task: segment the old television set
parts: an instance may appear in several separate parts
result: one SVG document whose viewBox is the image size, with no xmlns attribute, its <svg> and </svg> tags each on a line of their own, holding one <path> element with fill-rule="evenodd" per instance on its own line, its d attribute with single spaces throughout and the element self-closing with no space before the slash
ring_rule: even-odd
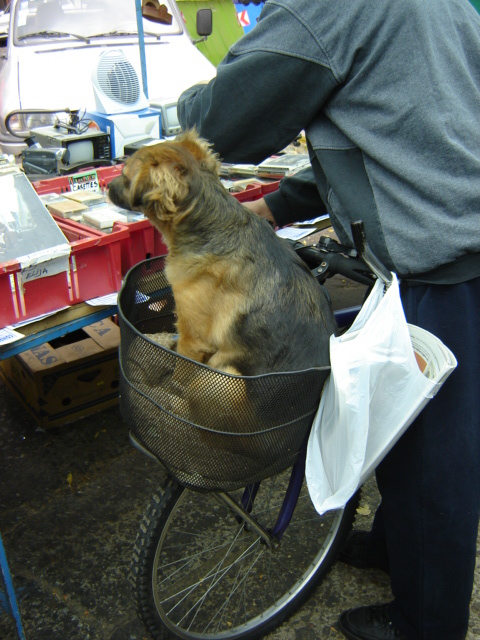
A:
<svg viewBox="0 0 480 640">
<path fill-rule="evenodd" d="M 167 100 L 152 100 L 150 103 L 151 108 L 157 109 L 161 112 L 162 134 L 166 137 L 177 135 L 181 130 L 181 127 L 178 119 L 177 110 L 177 101 L 172 99 L 171 100 L 165 99 Z"/>
<path fill-rule="evenodd" d="M 43 148 L 63 148 L 68 152 L 64 154 L 63 164 L 72 166 L 86 163 L 97 160 L 110 160 L 112 156 L 111 153 L 110 136 L 106 133 L 101 131 L 92 130 L 79 134 L 66 132 L 56 127 L 50 126 L 33 129 L 31 133 L 35 141 Z"/>
</svg>

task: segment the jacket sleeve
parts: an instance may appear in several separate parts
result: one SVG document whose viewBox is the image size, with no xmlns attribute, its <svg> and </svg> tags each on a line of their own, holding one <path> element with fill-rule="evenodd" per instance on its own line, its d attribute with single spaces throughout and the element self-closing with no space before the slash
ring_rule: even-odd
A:
<svg viewBox="0 0 480 640">
<path fill-rule="evenodd" d="M 278 190 L 265 196 L 265 200 L 273 215 L 277 224 L 281 227 L 290 223 L 307 220 L 316 217 L 325 213 L 326 209 L 318 190 L 314 177 L 313 171 L 311 167 L 307 167 L 294 175 L 284 178 L 281 182 Z"/>
<path fill-rule="evenodd" d="M 200 135 L 211 142 L 215 150 L 225 162 L 258 163 L 286 147 L 309 123 L 318 113 L 338 84 L 334 74 L 328 66 L 314 60 L 320 57 L 320 48 L 314 36 L 289 13 L 276 6 L 269 6 L 266 18 L 259 21 L 255 28 L 235 44 L 218 67 L 216 77 L 207 84 L 195 85 L 181 95 L 178 105 L 178 116 L 182 128 L 196 128 Z M 309 49 L 315 54 L 308 57 L 304 52 Z"/>
</svg>

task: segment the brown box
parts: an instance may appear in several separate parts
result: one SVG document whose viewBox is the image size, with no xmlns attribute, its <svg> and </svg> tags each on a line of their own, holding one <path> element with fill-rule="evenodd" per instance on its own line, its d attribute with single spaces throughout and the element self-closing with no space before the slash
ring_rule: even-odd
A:
<svg viewBox="0 0 480 640">
<path fill-rule="evenodd" d="M 62 338 L 57 339 L 0 362 L 0 372 L 6 383 L 33 416 L 38 424 L 45 428 L 62 425 L 76 420 L 118 403 L 119 379 L 118 347 L 120 339 L 119 327 L 109 318 L 83 328 Z"/>
</svg>

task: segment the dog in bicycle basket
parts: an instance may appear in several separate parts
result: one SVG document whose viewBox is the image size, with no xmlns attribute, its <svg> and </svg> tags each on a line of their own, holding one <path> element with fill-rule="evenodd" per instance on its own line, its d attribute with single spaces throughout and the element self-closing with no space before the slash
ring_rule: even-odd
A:
<svg viewBox="0 0 480 640">
<path fill-rule="evenodd" d="M 264 374 L 298 372 L 329 366 L 329 338 L 336 330 L 334 316 L 326 293 L 288 243 L 277 236 L 270 224 L 253 213 L 228 193 L 219 177 L 220 161 L 208 143 L 192 131 L 186 131 L 173 140 L 142 148 L 127 159 L 121 176 L 110 182 L 109 196 L 113 203 L 128 209 L 142 212 L 162 235 L 168 249 L 164 264 L 165 276 L 173 295 L 176 318 L 174 329 L 177 335 L 175 370 L 167 379 L 152 372 L 152 386 L 169 385 L 172 402 L 193 424 L 196 404 L 206 405 L 213 417 L 230 413 L 229 432 L 239 430 L 243 408 L 251 395 L 248 378 Z M 207 376 L 187 371 L 191 360 L 225 375 L 221 393 L 211 385 Z M 180 384 L 190 388 L 190 394 L 179 388 Z"/>
</svg>

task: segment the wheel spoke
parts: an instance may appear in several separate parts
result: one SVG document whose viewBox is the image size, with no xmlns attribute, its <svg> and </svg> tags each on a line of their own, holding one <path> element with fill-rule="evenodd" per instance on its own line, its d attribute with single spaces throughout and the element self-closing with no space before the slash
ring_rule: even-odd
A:
<svg viewBox="0 0 480 640">
<path fill-rule="evenodd" d="M 205 595 L 201 597 L 202 601 L 208 593 L 229 570 L 241 559 L 246 557 L 253 552 L 246 549 L 239 558 L 235 559 L 228 565 L 223 565 L 224 560 L 228 555 L 228 551 L 224 556 L 224 558 L 215 565 L 203 578 L 194 582 L 178 592 L 172 594 L 161 602 L 164 604 L 173 598 L 186 594 L 189 595 L 194 592 L 196 588 L 204 585 L 210 578 L 215 579 L 213 583 L 208 589 Z M 184 600 L 181 600 L 173 607 L 168 611 L 168 614 L 172 612 L 178 604 Z M 162 584 L 169 580 L 171 576 L 169 576 L 158 584 Z M 251 546 L 251 548 L 259 542 L 255 541 Z M 231 549 L 232 545 L 229 545 L 229 550 Z M 222 566 L 223 568 L 221 572 L 219 570 Z M 196 606 L 195 604 L 192 609 Z"/>
<path fill-rule="evenodd" d="M 239 564 L 243 560 L 253 553 L 253 547 L 258 546 L 258 539 L 250 547 L 251 551 L 248 553 L 244 553 L 227 566 L 225 566 L 221 574 L 217 574 L 216 580 L 209 588 L 204 595 L 201 600 L 200 606 L 204 603 L 207 597 L 219 582 L 231 569 Z M 205 627 L 204 631 L 205 633 L 218 616 L 220 614 L 225 611 L 233 595 L 238 588 L 238 585 L 237 580 L 242 570 L 240 566 L 234 579 L 233 590 L 231 587 L 229 596 L 223 603 Z M 256 564 L 257 560 L 254 560 L 252 567 Z M 245 581 L 246 577 L 241 580 L 240 584 Z M 236 582 L 237 586 L 235 586 Z M 257 558 L 258 560 L 258 553 Z"/>
<path fill-rule="evenodd" d="M 290 524 L 278 546 L 271 548 L 247 522 L 241 522 L 225 503 L 220 503 L 209 494 L 190 492 L 172 483 L 172 489 L 157 497 L 142 529 L 136 547 L 138 606 L 146 624 L 156 639 L 179 638 L 183 640 L 253 638 L 271 629 L 298 605 L 333 561 L 332 548 L 338 546 L 338 536 L 344 537 L 349 530 L 355 511 L 350 508 L 346 518 L 341 511 L 321 517 L 316 514 L 304 485 Z M 269 531 L 275 525 L 288 481 L 287 473 L 280 484 L 278 476 L 261 483 L 251 513 L 263 531 Z M 240 505 L 243 491 L 229 494 Z M 150 590 L 153 597 L 154 607 L 142 595 Z"/>
</svg>

